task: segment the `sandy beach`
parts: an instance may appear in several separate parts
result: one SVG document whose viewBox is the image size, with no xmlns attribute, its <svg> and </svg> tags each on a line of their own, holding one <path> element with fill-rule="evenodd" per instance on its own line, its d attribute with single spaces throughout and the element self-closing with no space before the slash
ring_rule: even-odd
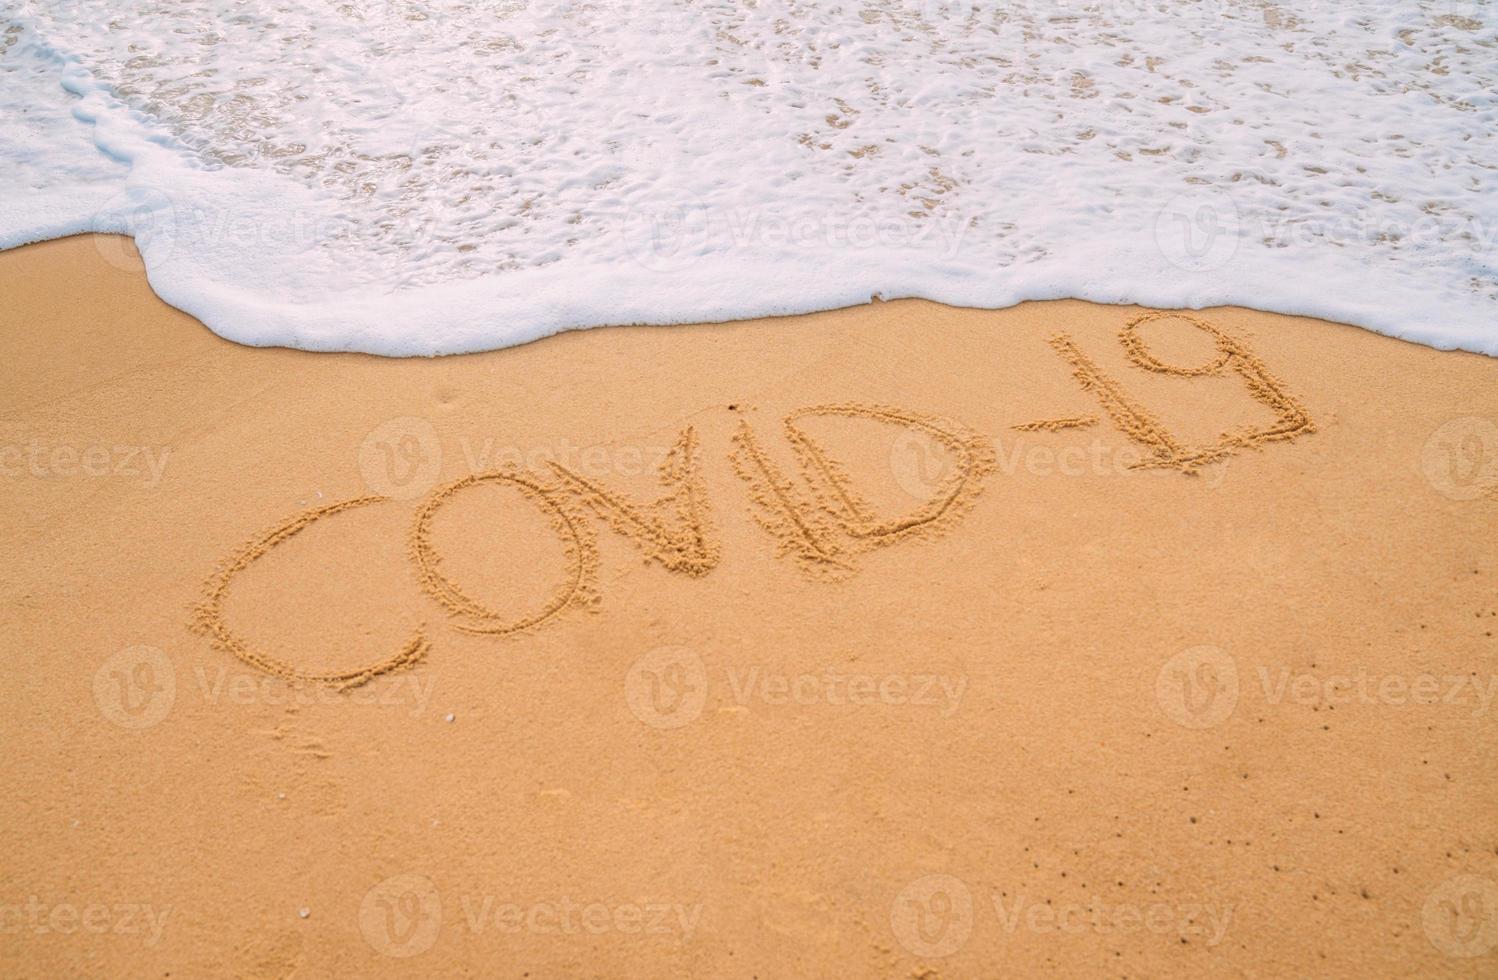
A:
<svg viewBox="0 0 1498 980">
<path fill-rule="evenodd" d="M 903 300 L 793 318 L 713 325 L 599 328 L 484 354 L 413 360 L 236 346 L 158 300 L 123 238 L 74 237 L 0 253 L 5 659 L 0 735 L 7 748 L 0 805 L 0 972 L 7 976 L 979 977 L 985 975 L 1491 977 L 1498 952 L 1498 360 L 1408 344 L 1350 326 L 1227 307 L 1181 315 L 1060 300 L 985 312 Z"/>
</svg>

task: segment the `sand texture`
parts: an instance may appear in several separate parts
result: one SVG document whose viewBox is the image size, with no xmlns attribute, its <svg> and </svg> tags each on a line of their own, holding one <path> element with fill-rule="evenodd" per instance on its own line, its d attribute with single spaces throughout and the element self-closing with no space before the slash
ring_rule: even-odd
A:
<svg viewBox="0 0 1498 980">
<path fill-rule="evenodd" d="M 1060 301 L 978 312 L 907 300 L 795 318 L 718 325 L 594 329 L 492 353 L 422 361 L 236 347 L 156 299 L 119 238 L 74 238 L 0 253 L 0 484 L 4 491 L 0 976 L 850 977 L 1145 976 L 1483 977 L 1498 964 L 1498 360 L 1413 346 L 1347 326 L 1226 307 L 1184 314 Z"/>
</svg>

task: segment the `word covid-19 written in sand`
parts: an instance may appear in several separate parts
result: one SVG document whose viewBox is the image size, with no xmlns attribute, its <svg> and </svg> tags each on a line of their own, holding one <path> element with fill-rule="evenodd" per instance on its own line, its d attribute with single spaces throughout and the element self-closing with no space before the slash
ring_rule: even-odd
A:
<svg viewBox="0 0 1498 980">
<path fill-rule="evenodd" d="M 558 461 L 483 470 L 437 486 L 416 502 L 407 542 L 409 559 L 422 591 L 442 608 L 453 628 L 471 634 L 506 637 L 539 628 L 572 611 L 598 608 L 599 526 L 636 547 L 646 563 L 686 577 L 705 577 L 719 564 L 722 549 L 711 515 L 713 498 L 702 468 L 703 449 L 696 427 L 687 424 L 655 467 L 663 493 L 648 501 L 618 490 L 596 475 Z M 840 579 L 857 573 L 859 556 L 871 549 L 931 539 L 953 532 L 975 505 L 996 468 L 996 451 L 990 438 L 958 420 L 901 407 L 840 402 L 800 407 L 783 416 L 778 437 L 789 449 L 796 468 L 784 467 L 771 450 L 772 437 L 750 422 L 742 405 L 728 406 L 739 418 L 728 440 L 727 459 L 777 556 L 793 562 L 812 579 Z M 1221 434 L 1215 441 L 1191 444 L 1165 425 L 1116 373 L 1107 372 L 1070 334 L 1057 333 L 1049 340 L 1085 393 L 1139 451 L 1131 469 L 1164 469 L 1190 476 L 1243 450 L 1294 439 L 1315 430 L 1309 414 L 1248 346 L 1203 319 L 1178 313 L 1150 312 L 1128 320 L 1117 339 L 1131 368 L 1184 379 L 1237 377 L 1247 395 L 1271 412 L 1269 422 Z M 496 608 L 446 571 L 433 529 L 438 513 L 481 487 L 508 491 L 537 512 L 559 543 L 563 567 L 555 590 L 527 608 Z M 260 533 L 224 561 L 208 580 L 191 625 L 219 648 L 260 671 L 295 681 L 350 687 L 421 661 L 432 643 L 421 629 L 387 655 L 354 669 L 312 673 L 258 649 L 227 623 L 224 604 L 237 574 L 311 525 L 363 508 L 401 503 L 391 496 L 363 495 L 305 510 Z M 882 514 L 860 489 L 850 467 L 807 429 L 816 420 L 855 420 L 941 453 L 948 464 L 922 486 L 924 499 L 899 514 Z M 1214 351 L 1210 360 L 1197 366 L 1181 367 L 1158 358 L 1141 336 L 1141 327 L 1165 319 L 1183 321 L 1206 337 Z M 1050 433 L 1098 425 L 1099 416 L 1082 414 L 1036 420 L 1011 427 L 1023 433 Z"/>
</svg>

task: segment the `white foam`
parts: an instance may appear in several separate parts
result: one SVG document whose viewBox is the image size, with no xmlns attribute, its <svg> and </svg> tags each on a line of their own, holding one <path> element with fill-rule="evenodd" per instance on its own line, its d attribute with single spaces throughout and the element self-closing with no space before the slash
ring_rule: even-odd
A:
<svg viewBox="0 0 1498 980">
<path fill-rule="evenodd" d="M 1423 343 L 1498 354 L 1498 0 L 1314 0 L 1281 6 L 1259 0 L 1019 0 L 633 0 L 543 3 L 436 0 L 61 0 L 0 0 L 5 29 L 0 76 L 0 248 L 92 229 L 135 234 L 157 293 L 239 343 L 404 355 L 486 350 L 588 325 L 723 320 L 912 296 L 983 308 L 1060 296 L 1176 308 L 1231 303 L 1346 321 Z"/>
</svg>

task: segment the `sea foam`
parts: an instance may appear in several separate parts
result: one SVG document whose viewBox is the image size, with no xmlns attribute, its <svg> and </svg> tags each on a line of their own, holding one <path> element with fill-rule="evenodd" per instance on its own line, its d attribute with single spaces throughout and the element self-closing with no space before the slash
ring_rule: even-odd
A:
<svg viewBox="0 0 1498 980">
<path fill-rule="evenodd" d="M 1172 308 L 1232 304 L 1345 321 L 1425 344 L 1498 354 L 1498 0 L 1305 0 L 1104 0 L 616 0 L 539 2 L 470 0 L 0 0 L 0 248 L 89 230 L 133 234 L 156 293 L 235 342 L 398 355 L 451 353 L 508 346 L 574 327 L 737 319 L 913 296 L 980 308 L 1062 296 Z"/>
</svg>

